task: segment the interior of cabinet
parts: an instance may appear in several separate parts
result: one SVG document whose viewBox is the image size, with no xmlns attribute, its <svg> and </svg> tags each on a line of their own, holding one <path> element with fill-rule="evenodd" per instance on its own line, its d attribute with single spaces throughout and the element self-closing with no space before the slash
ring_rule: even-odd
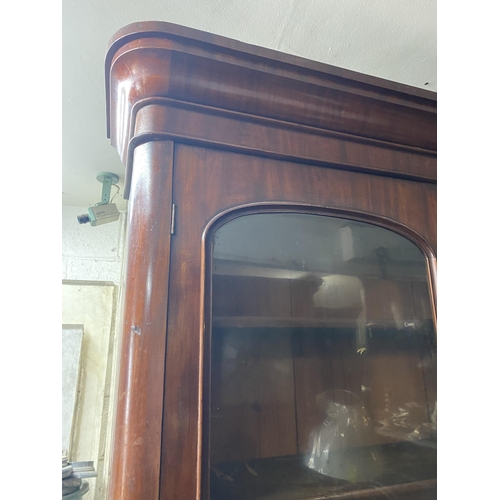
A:
<svg viewBox="0 0 500 500">
<path fill-rule="evenodd" d="M 211 412 L 210 427 L 211 499 L 294 499 L 361 498 L 369 491 L 372 499 L 391 492 L 401 498 L 434 498 L 436 470 L 436 385 L 434 331 L 428 283 L 418 263 L 402 265 L 393 262 L 390 269 L 381 269 L 379 261 L 360 260 L 337 269 L 337 278 L 349 285 L 354 266 L 364 295 L 362 304 L 339 297 L 340 306 L 331 308 L 317 300 L 319 288 L 325 283 L 324 273 L 282 268 L 214 259 L 212 282 Z M 337 403 L 353 412 L 351 419 L 360 419 L 352 436 L 332 437 L 330 408 Z M 327 464 L 320 464 L 323 458 L 313 455 L 325 452 L 321 447 L 330 449 Z M 364 337 L 360 339 L 360 323 L 365 325 Z"/>
</svg>

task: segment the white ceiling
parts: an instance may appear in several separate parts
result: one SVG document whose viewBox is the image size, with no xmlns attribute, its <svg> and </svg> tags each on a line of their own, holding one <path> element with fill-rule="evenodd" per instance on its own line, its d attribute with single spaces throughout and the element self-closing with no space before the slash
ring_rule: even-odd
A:
<svg viewBox="0 0 500 500">
<path fill-rule="evenodd" d="M 109 40 L 116 31 L 129 23 L 149 20 L 166 21 L 187 26 L 356 71 L 434 91 L 437 85 L 437 69 L 436 0 L 163 0 L 138 1 L 134 0 L 64 0 L 63 5 L 63 75 L 62 205 L 89 206 L 101 200 L 101 185 L 95 177 L 101 171 L 114 172 L 120 176 L 120 186 L 123 186 L 124 168 L 106 136 L 105 114 L 104 60 Z M 121 210 L 127 206 L 119 194 L 115 200 Z"/>
</svg>

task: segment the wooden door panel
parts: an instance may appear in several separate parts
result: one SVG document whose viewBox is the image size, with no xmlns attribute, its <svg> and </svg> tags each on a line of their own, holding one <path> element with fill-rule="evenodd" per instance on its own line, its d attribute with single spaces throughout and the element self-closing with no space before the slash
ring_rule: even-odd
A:
<svg viewBox="0 0 500 500">
<path fill-rule="evenodd" d="M 203 355 L 209 332 L 205 330 L 204 305 L 211 292 L 205 288 L 205 253 L 203 236 L 210 221 L 220 214 L 233 208 L 256 203 L 283 203 L 314 206 L 368 214 L 394 220 L 418 233 L 435 252 L 436 246 L 436 188 L 433 184 L 305 165 L 183 145 L 176 145 L 173 190 L 173 200 L 176 205 L 176 224 L 171 246 L 171 261 L 167 339 L 166 370 L 160 493 L 162 498 L 198 498 L 201 490 L 203 377 Z"/>
</svg>

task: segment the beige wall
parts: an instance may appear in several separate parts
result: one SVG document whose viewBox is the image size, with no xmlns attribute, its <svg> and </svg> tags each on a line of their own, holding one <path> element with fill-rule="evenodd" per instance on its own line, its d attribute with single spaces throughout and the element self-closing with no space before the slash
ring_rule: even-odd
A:
<svg viewBox="0 0 500 500">
<path fill-rule="evenodd" d="M 104 494 L 107 482 L 107 463 L 109 456 L 109 445 L 108 440 L 112 418 L 112 409 L 114 370 L 115 332 L 116 286 L 99 284 L 62 284 L 62 322 L 68 324 L 83 324 L 83 335 L 78 393 L 70 451 L 70 461 L 94 461 L 94 466 L 98 473 L 98 478 L 89 479 L 90 493 L 86 496 L 89 500 L 105 498 Z"/>
</svg>

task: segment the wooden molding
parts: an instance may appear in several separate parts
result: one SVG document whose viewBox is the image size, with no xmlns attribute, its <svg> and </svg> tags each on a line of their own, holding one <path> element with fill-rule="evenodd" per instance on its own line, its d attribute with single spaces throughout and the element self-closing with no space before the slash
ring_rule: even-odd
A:
<svg viewBox="0 0 500 500">
<path fill-rule="evenodd" d="M 169 23 L 147 22 L 132 24 L 119 31 L 111 41 L 106 60 L 106 83 L 108 136 L 129 171 L 131 167 L 130 150 L 138 133 L 134 113 L 145 114 L 141 108 L 153 98 L 167 98 L 170 102 L 170 113 L 180 110 L 172 102 L 184 103 L 184 111 L 189 103 L 198 105 L 197 112 L 210 114 L 210 123 L 199 122 L 195 139 L 182 131 L 174 138 L 202 141 L 217 128 L 216 111 L 239 114 L 240 121 L 257 122 L 262 130 L 275 128 L 278 122 L 287 132 L 284 142 L 296 139 L 286 124 L 301 126 L 306 134 L 308 127 L 314 127 L 314 133 L 333 140 L 323 146 L 318 157 L 311 156 L 310 161 L 325 162 L 321 157 L 336 149 L 335 135 L 374 146 L 376 152 L 367 154 L 372 157 L 381 149 L 425 156 L 430 169 L 435 171 L 437 123 L 435 93 L 391 82 L 231 40 Z M 384 170 L 362 157 L 347 163 L 338 160 L 333 153 L 329 162 L 349 168 Z M 436 179 L 420 160 L 420 171 L 411 170 L 411 174 L 422 180 Z M 163 131 L 149 127 L 150 140 L 158 139 L 154 132 L 166 132 L 177 122 L 166 115 Z M 408 175 L 408 168 L 404 161 L 393 169 L 391 175 Z M 236 138 L 228 138 L 225 144 L 213 142 L 216 147 L 242 146 Z M 297 161 L 304 161 L 303 153 L 288 153 L 285 159 L 290 159 L 296 154 Z M 143 136 L 139 142 L 149 139 Z"/>
</svg>

